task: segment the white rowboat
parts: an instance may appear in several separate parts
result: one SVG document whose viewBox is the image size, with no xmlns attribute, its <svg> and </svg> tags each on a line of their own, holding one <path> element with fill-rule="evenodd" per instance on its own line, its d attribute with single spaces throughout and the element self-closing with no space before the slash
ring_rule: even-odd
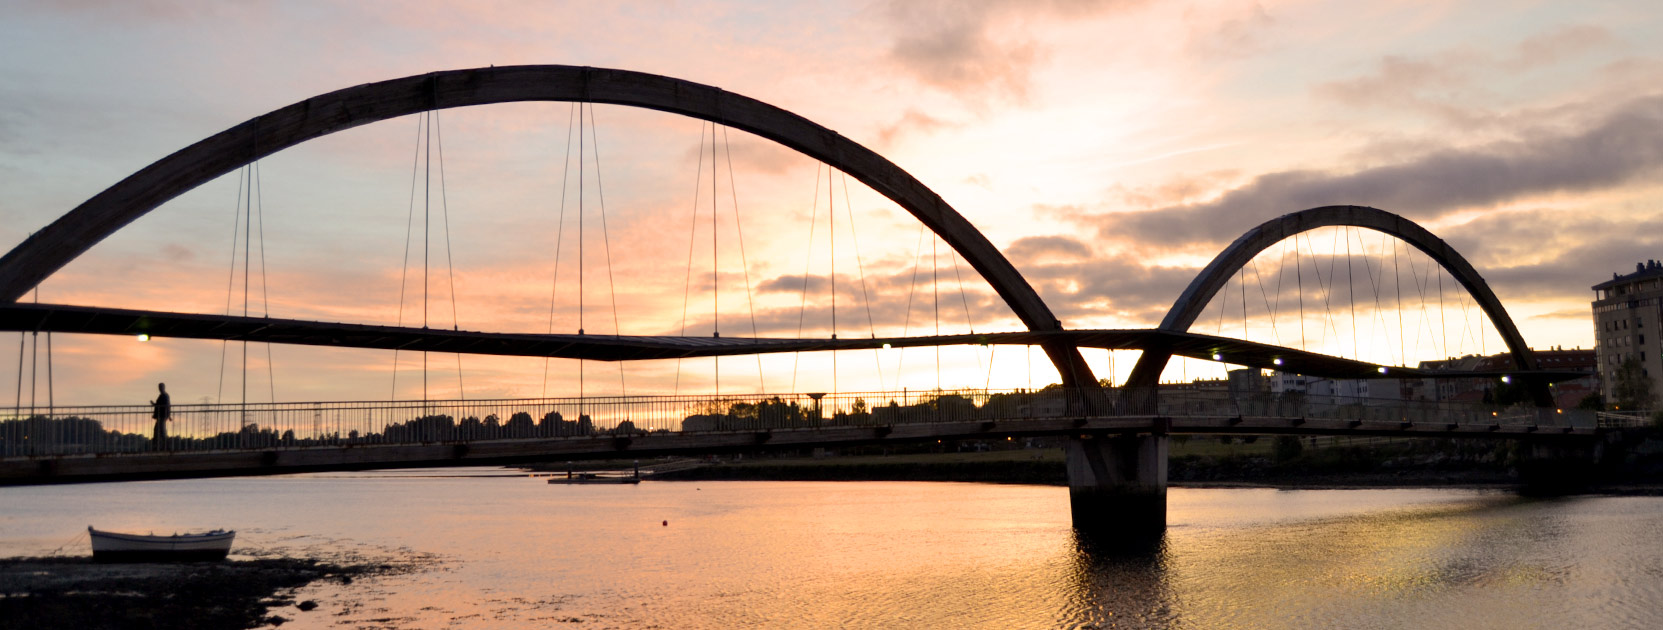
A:
<svg viewBox="0 0 1663 630">
<path fill-rule="evenodd" d="M 217 530 L 195 534 L 178 534 L 167 536 L 127 534 L 97 530 L 88 526 L 94 561 L 107 562 L 209 561 L 222 560 L 227 557 L 236 531 Z"/>
</svg>

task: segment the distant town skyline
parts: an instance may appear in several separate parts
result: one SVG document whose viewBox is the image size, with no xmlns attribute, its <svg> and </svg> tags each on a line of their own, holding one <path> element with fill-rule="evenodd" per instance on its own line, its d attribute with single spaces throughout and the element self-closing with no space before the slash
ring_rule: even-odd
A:
<svg viewBox="0 0 1663 630">
<path fill-rule="evenodd" d="M 177 149 L 270 110 L 342 87 L 444 69 L 546 63 L 637 69 L 718 86 L 795 112 L 880 152 L 939 193 L 1006 253 L 1069 328 L 1151 327 L 1203 264 L 1244 230 L 1281 214 L 1325 204 L 1369 205 L 1412 218 L 1452 244 L 1480 270 L 1534 347 L 1594 347 L 1591 286 L 1663 254 L 1663 90 L 1654 85 L 1663 63 L 1657 12 L 1645 3 L 1004 2 L 879 2 L 851 5 L 686 3 L 610 6 L 510 3 L 407 6 L 317 2 L 247 5 L 154 1 L 53 3 L 17 2 L 0 30 L 14 52 L 0 62 L 0 247 L 9 248 L 100 190 Z M 419 326 L 411 252 L 430 254 L 431 325 L 493 331 L 572 332 L 647 334 L 711 334 L 711 257 L 718 258 L 722 333 L 783 335 L 831 332 L 830 306 L 799 292 L 836 290 L 840 334 L 1013 329 L 1015 320 L 965 264 L 919 238 L 917 222 L 856 183 L 828 177 L 812 161 L 746 134 L 718 132 L 717 182 L 712 192 L 709 127 L 689 118 L 595 106 L 584 185 L 575 185 L 574 109 L 560 102 L 446 110 L 437 117 L 443 161 L 424 173 L 422 122 L 406 117 L 319 139 L 261 162 L 252 272 L 253 315 Z M 233 174 L 173 201 L 99 245 L 41 285 L 40 301 L 221 313 L 242 301 L 238 206 L 243 181 Z M 53 337 L 55 397 L 79 403 L 141 402 L 163 380 L 181 403 L 240 396 L 239 349 L 208 342 L 62 336 Z M 942 379 L 930 352 L 842 354 L 835 380 L 826 357 L 724 358 L 723 390 L 747 391 L 813 382 L 848 390 L 949 383 L 1020 387 L 1055 379 L 1044 359 L 1017 359 L 1022 350 L 946 349 Z M 390 353 L 320 349 L 257 348 L 249 353 L 251 401 L 411 396 L 419 360 L 404 356 L 395 386 Z M 429 357 L 436 396 L 573 394 L 575 365 L 558 361 L 545 380 L 542 361 L 465 358 L 458 388 L 454 357 Z M 585 366 L 586 391 L 653 393 L 714 386 L 709 363 Z M 1397 340 L 1402 360 L 1499 351 L 1499 340 L 1427 323 L 1451 341 Z M 36 375 L 34 346 L 0 335 L 0 383 Z M 585 190 L 586 289 L 576 294 L 576 190 Z M 1133 354 L 1088 355 L 1100 376 L 1125 375 Z M 716 197 L 718 254 L 687 246 L 708 241 L 711 198 Z M 1336 328 L 1340 351 L 1385 353 Z M 428 251 L 412 213 L 426 205 L 434 213 Z M 1174 374 L 1222 376 L 1222 368 L 1192 362 Z M 595 234 L 599 196 L 605 196 L 608 235 Z M 741 263 L 733 217 L 740 216 L 747 250 Z M 418 181 L 431 181 L 432 198 L 412 196 Z M 457 304 L 447 301 L 453 257 Z"/>
</svg>

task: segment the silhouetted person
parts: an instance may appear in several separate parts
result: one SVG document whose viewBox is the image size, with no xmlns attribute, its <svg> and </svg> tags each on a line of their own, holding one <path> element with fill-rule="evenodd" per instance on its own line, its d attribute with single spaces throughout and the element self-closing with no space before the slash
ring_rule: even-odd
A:
<svg viewBox="0 0 1663 630">
<path fill-rule="evenodd" d="M 158 383 L 159 395 L 152 403 L 153 407 L 152 417 L 155 421 L 152 440 L 152 450 L 166 450 L 167 438 L 166 424 L 171 418 L 171 410 L 170 397 L 165 388 L 165 383 Z"/>
</svg>

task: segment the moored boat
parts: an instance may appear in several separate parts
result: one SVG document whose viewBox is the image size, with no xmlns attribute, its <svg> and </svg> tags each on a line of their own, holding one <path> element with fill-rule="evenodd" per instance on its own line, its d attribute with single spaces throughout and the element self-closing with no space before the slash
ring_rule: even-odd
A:
<svg viewBox="0 0 1663 630">
<path fill-rule="evenodd" d="M 209 561 L 222 560 L 227 557 L 236 531 L 218 530 L 193 534 L 177 534 L 164 536 L 128 534 L 96 530 L 89 525 L 88 530 L 95 562 L 136 562 Z"/>
<path fill-rule="evenodd" d="M 566 477 L 556 477 L 548 479 L 547 484 L 639 484 L 641 480 L 638 473 L 633 476 L 623 476 L 601 475 L 594 473 L 569 473 Z"/>
</svg>

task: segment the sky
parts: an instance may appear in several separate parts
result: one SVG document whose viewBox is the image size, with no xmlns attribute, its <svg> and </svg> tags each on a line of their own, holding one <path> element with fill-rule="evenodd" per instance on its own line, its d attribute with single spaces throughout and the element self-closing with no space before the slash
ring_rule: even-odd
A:
<svg viewBox="0 0 1663 630">
<path fill-rule="evenodd" d="M 1483 274 L 1533 347 L 1593 347 L 1590 286 L 1663 253 L 1663 105 L 1661 19 L 1647 2 L 1397 2 L 891 1 L 836 3 L 277 2 L 5 1 L 0 43 L 0 246 L 7 249 L 101 190 L 165 155 L 250 118 L 334 89 L 434 71 L 519 64 L 588 65 L 642 71 L 717 86 L 794 112 L 883 154 L 942 196 L 1006 254 L 1068 328 L 1151 328 L 1207 261 L 1250 227 L 1288 212 L 1334 204 L 1370 205 L 1415 220 L 1454 246 Z M 512 103 L 387 120 L 305 143 L 205 185 L 138 219 L 47 279 L 31 301 L 211 313 L 247 314 L 386 325 L 425 325 L 483 331 L 792 336 L 934 334 L 1021 328 L 977 274 L 891 202 L 808 158 L 748 134 L 669 114 L 605 105 L 579 110 L 570 103 Z M 176 402 L 321 400 L 1041 386 L 1057 378 L 1040 353 L 1023 347 L 854 352 L 619 364 L 276 346 L 102 336 L 0 336 L 0 403 L 102 404 L 143 403 L 166 380 Z M 1194 329 L 1392 364 L 1501 350 L 1499 339 L 1449 277 L 1399 243 L 1372 232 L 1329 229 L 1284 242 L 1237 276 Z M 1085 351 L 1098 376 L 1123 380 L 1137 353 Z M 1176 360 L 1166 379 L 1218 378 L 1226 365 Z"/>
</svg>

